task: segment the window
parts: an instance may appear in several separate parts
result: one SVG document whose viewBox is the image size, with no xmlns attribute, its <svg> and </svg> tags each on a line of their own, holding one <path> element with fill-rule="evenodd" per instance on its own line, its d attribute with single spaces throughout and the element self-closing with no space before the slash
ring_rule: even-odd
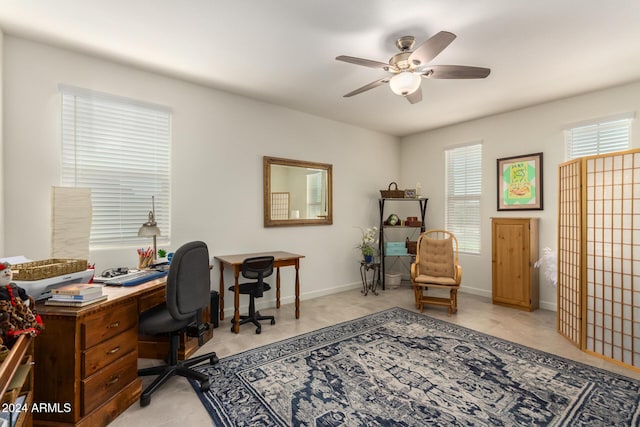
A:
<svg viewBox="0 0 640 427">
<path fill-rule="evenodd" d="M 481 162 L 482 158 L 482 143 L 475 143 L 468 145 L 460 146 L 445 150 L 445 199 L 445 228 L 455 234 L 458 240 L 460 252 L 480 254 L 480 208 L 482 172 Z"/>
<path fill-rule="evenodd" d="M 312 173 L 307 175 L 307 214 L 306 218 L 316 218 L 321 216 L 324 212 L 322 202 L 324 199 L 324 195 L 322 192 L 323 185 L 322 184 L 323 172 Z"/>
<path fill-rule="evenodd" d="M 601 120 L 593 122 L 589 122 L 573 125 L 565 129 L 565 136 L 567 151 L 567 160 L 587 156 L 607 153 L 629 149 L 632 116 L 630 114 Z"/>
<path fill-rule="evenodd" d="M 138 237 L 138 229 L 147 219 L 152 207 L 152 196 L 155 196 L 156 220 L 162 234 L 157 243 L 168 243 L 170 234 L 170 110 L 164 107 L 66 86 L 60 86 L 62 101 L 62 180 L 62 186 L 91 188 L 93 212 L 90 241 L 91 248 L 121 245 L 149 245 L 150 239 Z"/>
</svg>

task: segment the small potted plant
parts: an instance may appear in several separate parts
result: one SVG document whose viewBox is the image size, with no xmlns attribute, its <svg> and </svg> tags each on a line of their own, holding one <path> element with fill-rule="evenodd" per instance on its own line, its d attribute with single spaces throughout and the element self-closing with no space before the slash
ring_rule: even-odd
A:
<svg viewBox="0 0 640 427">
<path fill-rule="evenodd" d="M 364 246 L 362 249 L 362 254 L 364 258 L 365 262 L 369 263 L 372 262 L 374 253 L 375 253 L 374 248 L 370 246 Z"/>
<path fill-rule="evenodd" d="M 357 248 L 360 250 L 365 262 L 368 263 L 372 262 L 375 251 L 375 245 L 377 244 L 377 240 L 378 228 L 374 226 L 374 227 L 369 228 L 365 231 L 363 231 L 361 241 Z"/>
<path fill-rule="evenodd" d="M 158 249 L 157 252 L 157 258 L 155 262 L 156 264 L 160 264 L 166 262 L 167 262 L 167 251 L 163 249 Z"/>
</svg>

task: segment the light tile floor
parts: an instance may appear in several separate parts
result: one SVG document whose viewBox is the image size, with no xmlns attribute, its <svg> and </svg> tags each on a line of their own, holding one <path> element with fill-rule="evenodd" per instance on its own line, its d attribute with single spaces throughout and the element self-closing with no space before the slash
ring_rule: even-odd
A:
<svg viewBox="0 0 640 427">
<path fill-rule="evenodd" d="M 302 301 L 300 319 L 295 319 L 293 305 L 284 305 L 278 310 L 274 309 L 260 310 L 264 314 L 275 314 L 277 323 L 273 326 L 264 321 L 261 335 L 256 335 L 253 325 L 245 325 L 237 335 L 230 332 L 229 318 L 225 319 L 215 331 L 214 338 L 204 345 L 197 354 L 215 351 L 220 358 L 327 326 L 397 306 L 415 311 L 412 289 L 403 286 L 396 289 L 388 289 L 377 295 L 362 296 L 359 289 Z M 459 298 L 459 312 L 448 318 L 446 308 L 430 306 L 424 309 L 425 314 L 508 340 L 635 378 L 640 380 L 640 372 L 604 360 L 584 353 L 570 343 L 556 331 L 556 312 L 544 310 L 529 312 L 493 305 L 489 298 L 460 293 Z M 150 405 L 142 409 L 137 402 L 109 425 L 115 427 L 142 425 L 158 427 L 171 426 L 212 426 L 212 421 L 190 385 L 185 378 L 175 377 L 153 394 Z M 140 367 L 159 362 L 140 359 Z M 143 389 L 153 378 L 143 377 Z"/>
</svg>

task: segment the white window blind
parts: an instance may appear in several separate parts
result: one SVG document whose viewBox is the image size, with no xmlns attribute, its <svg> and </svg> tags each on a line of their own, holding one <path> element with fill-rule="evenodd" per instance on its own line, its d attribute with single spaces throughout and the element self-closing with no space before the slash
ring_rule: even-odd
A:
<svg viewBox="0 0 640 427">
<path fill-rule="evenodd" d="M 101 247 L 123 245 L 149 245 L 151 239 L 138 236 L 138 229 L 147 219 L 152 207 L 152 196 L 155 196 L 156 221 L 162 234 L 158 239 L 159 244 L 169 243 L 170 231 L 170 111 L 165 107 L 148 104 L 95 92 L 61 85 L 62 105 L 62 186 L 91 188 L 93 213 L 90 242 L 91 247 Z"/>
<path fill-rule="evenodd" d="M 632 116 L 623 118 L 605 119 L 600 121 L 576 125 L 565 129 L 567 150 L 567 160 L 587 156 L 607 153 L 629 149 Z"/>
<path fill-rule="evenodd" d="M 445 166 L 446 172 L 445 183 L 446 187 L 445 192 L 446 201 L 445 206 L 445 228 L 455 234 L 458 240 L 460 252 L 480 254 L 480 201 L 482 189 L 481 183 L 482 179 L 482 143 L 475 143 L 445 150 Z"/>
</svg>

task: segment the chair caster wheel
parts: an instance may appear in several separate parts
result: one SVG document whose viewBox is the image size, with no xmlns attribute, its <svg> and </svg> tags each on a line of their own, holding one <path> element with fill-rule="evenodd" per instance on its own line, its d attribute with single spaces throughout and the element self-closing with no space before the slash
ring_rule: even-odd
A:
<svg viewBox="0 0 640 427">
<path fill-rule="evenodd" d="M 235 332 L 234 327 L 234 325 L 232 325 L 230 329 L 231 332 Z"/>
<path fill-rule="evenodd" d="M 210 360 L 210 364 L 215 364 L 219 362 L 219 358 L 218 357 L 214 355 L 215 356 L 211 356 Z"/>
<path fill-rule="evenodd" d="M 261 334 L 261 328 L 259 327 L 260 328 L 256 328 L 256 334 Z"/>
<path fill-rule="evenodd" d="M 270 323 L 272 324 L 270 325 L 275 325 L 276 321 L 275 323 L 275 319 L 271 319 Z"/>
<path fill-rule="evenodd" d="M 143 407 L 147 406 L 150 404 L 151 396 L 145 395 L 141 395 L 140 400 L 140 406 Z"/>
<path fill-rule="evenodd" d="M 210 384 L 208 380 L 203 382 L 200 385 L 200 390 L 201 392 L 205 392 L 209 390 L 210 386 Z"/>
</svg>

